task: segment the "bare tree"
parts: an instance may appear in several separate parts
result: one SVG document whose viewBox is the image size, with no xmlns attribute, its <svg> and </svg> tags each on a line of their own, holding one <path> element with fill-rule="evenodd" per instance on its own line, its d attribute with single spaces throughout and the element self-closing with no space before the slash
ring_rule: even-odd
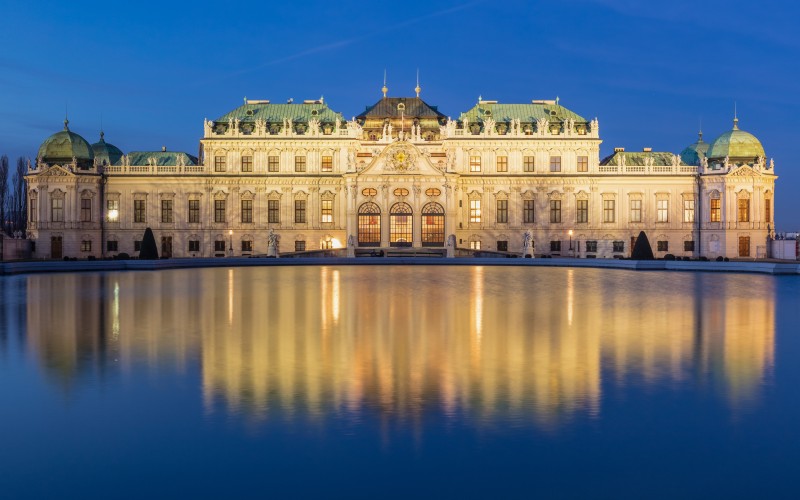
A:
<svg viewBox="0 0 800 500">
<path fill-rule="evenodd" d="M 14 174 L 12 180 L 11 206 L 12 218 L 15 231 L 19 231 L 26 232 L 27 224 L 27 196 L 24 176 L 27 171 L 28 158 L 22 157 L 18 157 Z"/>
<path fill-rule="evenodd" d="M 6 213 L 8 198 L 8 184 L 9 164 L 7 155 L 3 155 L 0 159 L 0 226 L 0 232 L 4 232 L 7 230 L 6 217 Z"/>
</svg>

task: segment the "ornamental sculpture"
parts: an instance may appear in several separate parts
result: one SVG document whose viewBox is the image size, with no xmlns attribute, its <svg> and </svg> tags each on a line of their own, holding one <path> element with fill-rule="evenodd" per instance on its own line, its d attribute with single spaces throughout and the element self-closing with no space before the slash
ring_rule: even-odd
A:
<svg viewBox="0 0 800 500">
<path fill-rule="evenodd" d="M 389 153 L 387 161 L 387 170 L 393 170 L 399 172 L 407 172 L 416 170 L 416 156 L 410 147 L 398 147 Z"/>
</svg>

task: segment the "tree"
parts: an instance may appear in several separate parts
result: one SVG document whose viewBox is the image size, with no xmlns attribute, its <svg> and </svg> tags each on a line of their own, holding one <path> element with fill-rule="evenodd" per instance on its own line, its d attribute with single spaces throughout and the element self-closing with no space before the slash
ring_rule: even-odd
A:
<svg viewBox="0 0 800 500">
<path fill-rule="evenodd" d="M 638 236 L 634 247 L 632 253 L 632 260 L 654 260 L 654 255 L 648 239 L 645 232 L 641 231 Z"/>
<path fill-rule="evenodd" d="M 159 257 L 156 243 L 152 229 L 148 227 L 145 231 L 142 241 L 139 255 L 139 259 L 146 260 L 157 260 Z"/>
<path fill-rule="evenodd" d="M 17 159 L 16 169 L 12 178 L 10 205 L 11 219 L 13 222 L 14 231 L 21 231 L 25 234 L 27 227 L 27 197 L 25 181 L 24 177 L 27 171 L 28 160 L 22 156 Z"/>
<path fill-rule="evenodd" d="M 9 164 L 7 155 L 3 155 L 0 159 L 0 226 L 0 232 L 4 232 L 7 230 L 6 217 L 6 212 L 8 201 L 8 184 Z"/>
</svg>

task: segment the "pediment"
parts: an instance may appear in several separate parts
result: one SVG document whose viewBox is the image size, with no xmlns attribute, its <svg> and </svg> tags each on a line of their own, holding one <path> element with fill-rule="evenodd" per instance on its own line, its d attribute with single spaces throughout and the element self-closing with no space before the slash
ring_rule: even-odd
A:
<svg viewBox="0 0 800 500">
<path fill-rule="evenodd" d="M 75 176 L 75 174 L 62 167 L 58 165 L 53 165 L 42 171 L 37 176 L 49 176 L 60 177 Z"/>
<path fill-rule="evenodd" d="M 409 142 L 403 141 L 399 141 L 388 146 L 363 170 L 358 175 L 429 175 L 442 176 L 443 172 L 432 164 L 429 158 L 425 155 L 415 146 Z"/>
<path fill-rule="evenodd" d="M 728 176 L 747 177 L 758 177 L 762 175 L 752 168 L 746 165 L 742 165 L 737 168 L 729 173 Z"/>
</svg>

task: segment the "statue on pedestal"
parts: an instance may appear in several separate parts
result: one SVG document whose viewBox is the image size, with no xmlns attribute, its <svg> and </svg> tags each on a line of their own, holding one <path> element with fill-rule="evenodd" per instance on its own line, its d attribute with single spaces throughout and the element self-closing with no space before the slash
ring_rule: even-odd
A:
<svg viewBox="0 0 800 500">
<path fill-rule="evenodd" d="M 530 230 L 528 230 L 524 233 L 523 238 L 522 253 L 522 257 L 525 258 L 530 256 L 531 258 L 534 256 L 533 243 L 533 236 Z"/>
<path fill-rule="evenodd" d="M 278 235 L 275 234 L 273 229 L 270 230 L 268 237 L 268 246 L 267 257 L 278 257 Z"/>
</svg>

